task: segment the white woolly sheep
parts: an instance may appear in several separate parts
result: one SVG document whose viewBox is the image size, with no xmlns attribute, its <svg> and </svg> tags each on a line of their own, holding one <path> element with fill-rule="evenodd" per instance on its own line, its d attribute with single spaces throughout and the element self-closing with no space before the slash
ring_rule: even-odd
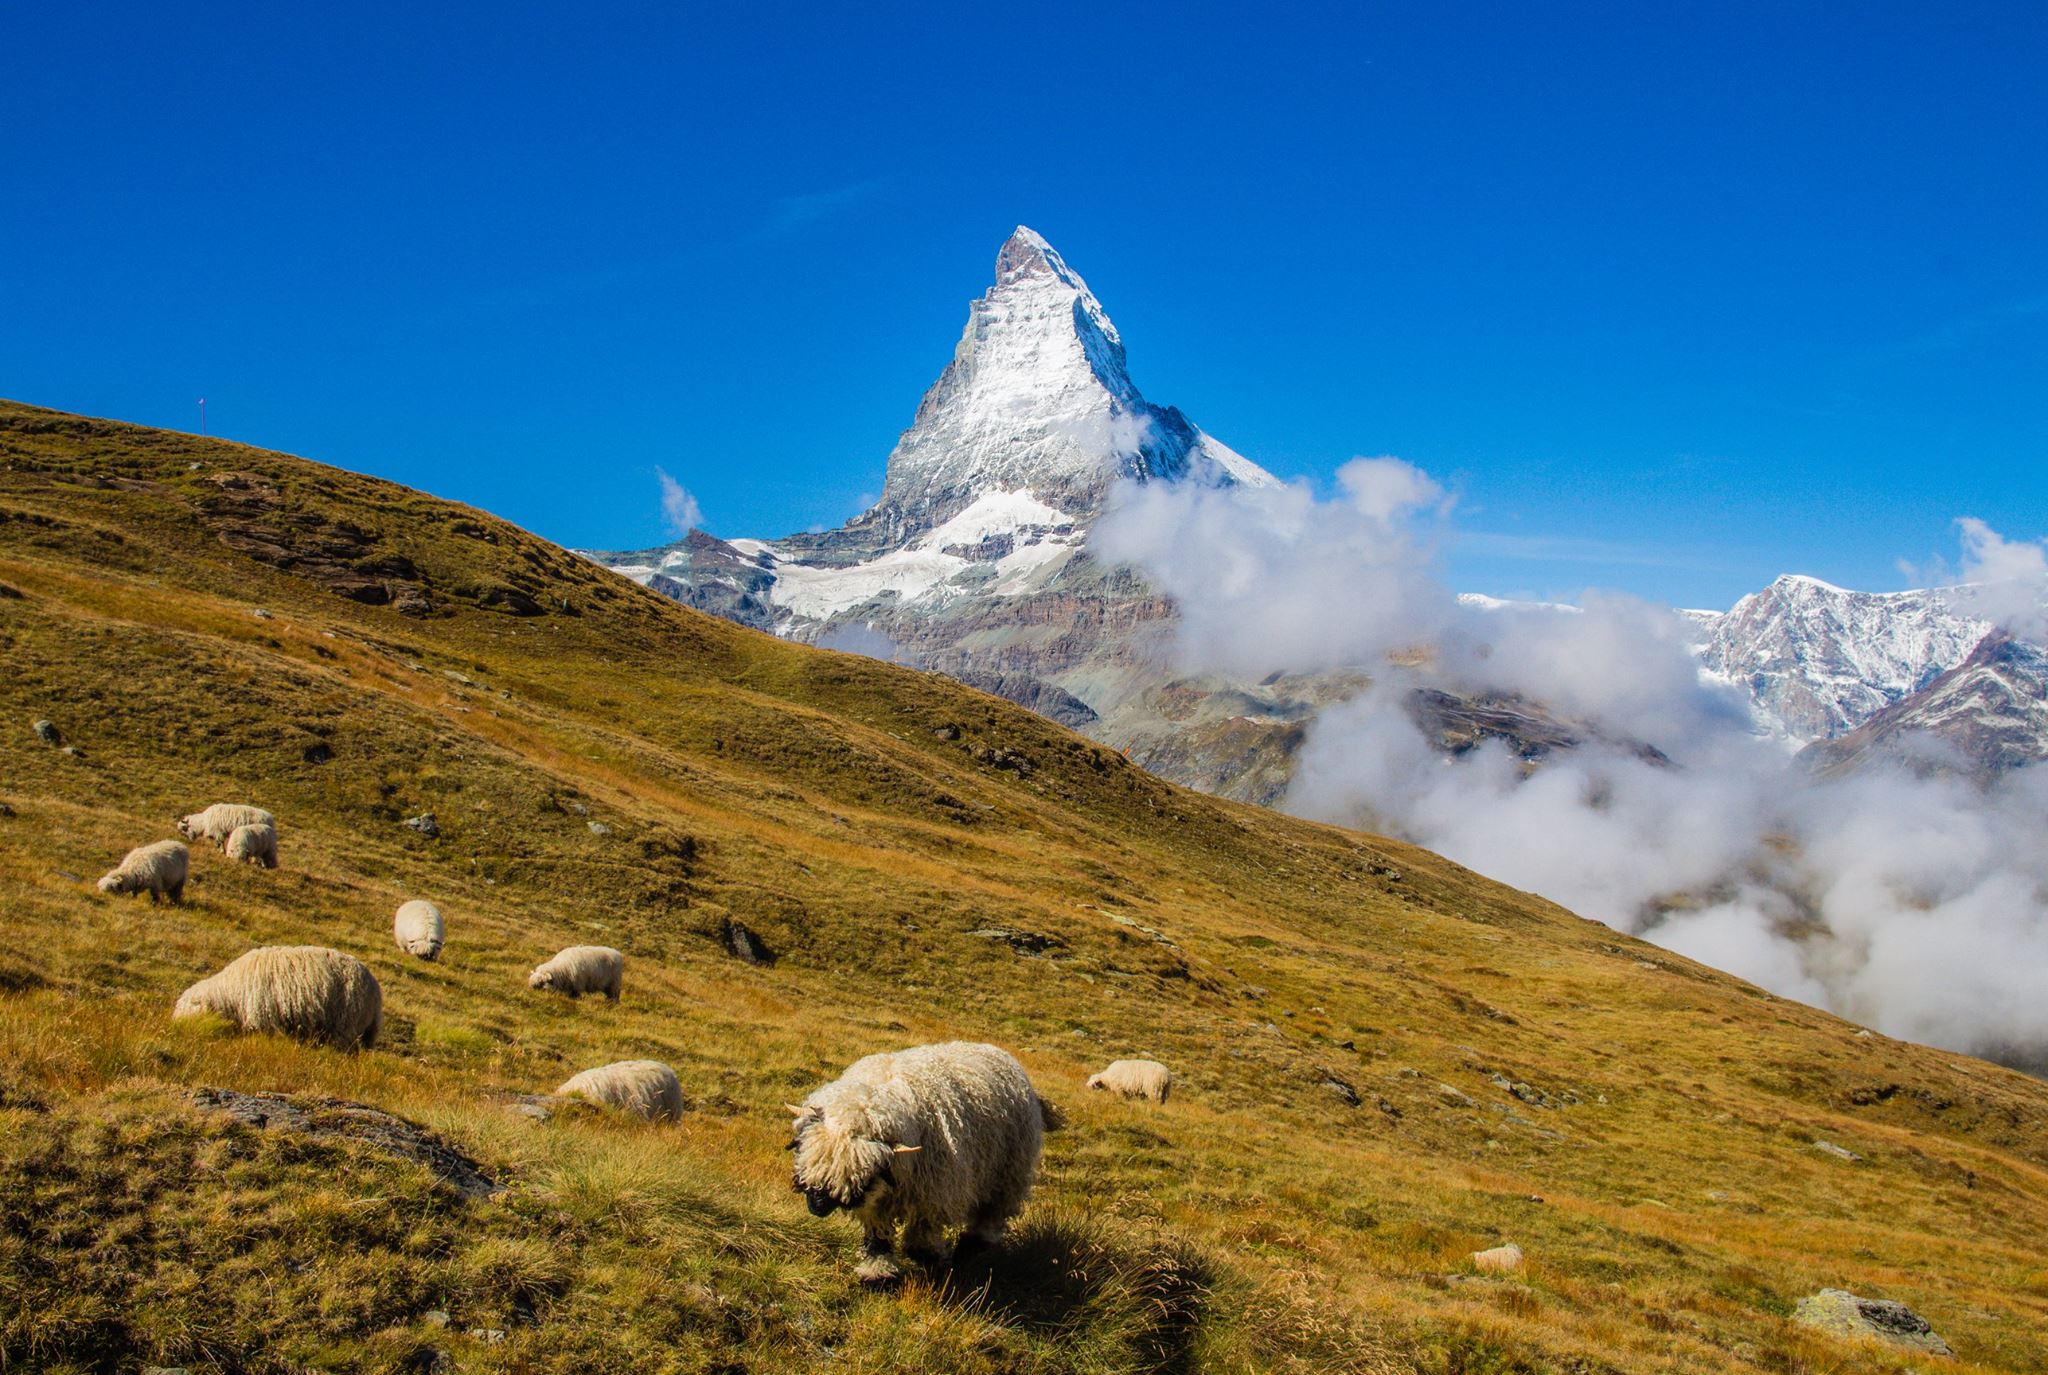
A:
<svg viewBox="0 0 2048 1375">
<path fill-rule="evenodd" d="M 1521 1249 L 1513 1243 L 1471 1253 L 1471 1259 L 1475 1268 L 1483 1272 L 1502 1273 L 1512 1272 L 1522 1268 L 1524 1258 Z"/>
<path fill-rule="evenodd" d="M 174 1020 L 212 1011 L 250 1032 L 281 1032 L 302 1040 L 328 1043 L 345 1050 L 372 1045 L 382 1028 L 382 994 L 377 980 L 359 959 L 335 950 L 315 946 L 259 947 L 243 954 L 218 973 L 192 985 L 179 997 L 173 1013 Z"/>
<path fill-rule="evenodd" d="M 97 883 L 98 890 L 111 896 L 147 892 L 153 904 L 162 899 L 174 904 L 180 903 L 189 871 L 189 852 L 187 846 L 177 841 L 166 840 L 138 847 L 128 852 L 117 867 L 100 878 Z"/>
<path fill-rule="evenodd" d="M 649 1060 L 628 1060 L 582 1071 L 555 1089 L 556 1096 L 573 1096 L 604 1104 L 651 1121 L 680 1121 L 684 1110 L 681 1086 L 675 1071 L 665 1063 Z"/>
<path fill-rule="evenodd" d="M 177 830 L 188 841 L 204 840 L 222 847 L 235 829 L 245 825 L 268 825 L 275 831 L 275 817 L 267 810 L 246 804 L 216 803 L 199 812 L 187 815 L 178 821 Z"/>
<path fill-rule="evenodd" d="M 954 1042 L 868 1056 L 790 1110 L 793 1121 L 794 1190 L 804 1194 L 810 1211 L 821 1218 L 842 1207 L 859 1216 L 864 1234 L 859 1278 L 872 1283 L 894 1279 L 901 1273 L 891 1257 L 900 1223 L 905 1254 L 924 1265 L 944 1265 L 955 1250 L 945 1236 L 954 1227 L 965 1228 L 958 1246 L 971 1249 L 995 1243 L 1022 1207 L 1033 1183 L 1045 1131 L 1059 1126 L 1058 1114 L 1039 1097 L 1020 1063 L 993 1045 Z"/>
<path fill-rule="evenodd" d="M 563 950 L 531 972 L 528 979 L 529 987 L 562 993 L 573 999 L 585 993 L 603 992 L 610 1001 L 618 1001 L 621 991 L 624 956 L 619 950 L 601 946 L 574 946 Z"/>
<path fill-rule="evenodd" d="M 1117 1060 L 1087 1080 L 1087 1087 L 1093 1090 L 1108 1091 L 1125 1098 L 1142 1098 L 1162 1104 L 1166 1101 L 1173 1085 L 1173 1075 L 1165 1065 L 1153 1060 Z"/>
<path fill-rule="evenodd" d="M 409 954 L 430 961 L 438 957 L 445 941 L 445 925 L 441 912 L 433 903 L 422 900 L 411 900 L 399 905 L 394 918 L 394 937 L 398 946 Z"/>
<path fill-rule="evenodd" d="M 266 869 L 275 869 L 278 863 L 276 830 L 269 824 L 245 824 L 236 827 L 228 836 L 223 848 L 226 856 L 230 861 L 259 864 Z"/>
</svg>

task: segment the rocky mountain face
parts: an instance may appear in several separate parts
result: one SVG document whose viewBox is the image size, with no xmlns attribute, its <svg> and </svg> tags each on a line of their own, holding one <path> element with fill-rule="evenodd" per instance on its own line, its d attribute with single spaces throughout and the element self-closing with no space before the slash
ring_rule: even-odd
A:
<svg viewBox="0 0 2048 1375">
<path fill-rule="evenodd" d="M 1746 694 L 1760 729 L 1802 748 L 1801 759 L 1823 774 L 1838 775 L 1882 763 L 1963 771 L 1983 778 L 2048 756 L 2048 650 L 1996 628 L 1979 606 L 1979 589 L 1967 586 L 1873 593 L 1846 590 L 1809 577 L 1788 574 L 1724 612 L 1685 612 L 1699 626 L 1702 671 Z"/>
<path fill-rule="evenodd" d="M 1919 690 L 1879 710 L 1854 729 L 1832 739 L 1815 742 L 1802 751 L 1801 759 L 1823 775 L 1838 775 L 1878 764 L 1902 765 L 1918 770 L 1957 771 L 1980 777 L 1997 774 L 2048 758 L 2048 651 L 1995 630 L 1985 636 L 1961 664 L 1941 674 Z"/>
<path fill-rule="evenodd" d="M 1171 604 L 1129 569 L 1102 567 L 1086 550 L 1087 535 L 1118 480 L 1266 486 L 1277 479 L 1194 425 L 1179 410 L 1148 401 L 1131 378 L 1121 334 L 1087 284 L 1040 235 L 1020 226 L 998 252 L 993 285 L 974 303 L 953 355 L 889 455 L 881 497 L 873 508 L 834 530 L 772 540 L 718 539 L 698 530 L 664 548 L 590 556 L 679 601 L 790 638 L 900 659 L 1021 703 L 1116 746 L 1168 776 L 1222 793 L 1270 803 L 1283 791 L 1304 722 L 1336 691 L 1332 684 L 1288 681 L 1255 685 L 1177 678 L 1161 667 Z"/>
<path fill-rule="evenodd" d="M 1849 591 L 1809 577 L 1785 574 L 1763 590 L 1741 598 L 1729 612 L 1687 612 L 1702 628 L 1701 664 L 1706 671 L 1738 687 L 1751 699 L 1762 726 L 1797 742 L 1827 739 L 1855 728 L 1880 711 L 1928 685 L 1936 676 L 1960 663 L 1991 629 L 1990 622 L 1971 616 L 1949 588 L 1877 593 Z"/>
</svg>

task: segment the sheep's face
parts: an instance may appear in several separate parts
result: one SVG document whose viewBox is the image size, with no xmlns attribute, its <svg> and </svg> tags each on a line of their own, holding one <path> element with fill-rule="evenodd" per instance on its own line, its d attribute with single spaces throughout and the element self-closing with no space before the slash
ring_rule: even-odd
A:
<svg viewBox="0 0 2048 1375">
<path fill-rule="evenodd" d="M 815 1108 L 797 1111 L 789 1148 L 795 1155 L 792 1190 L 804 1194 L 808 1209 L 814 1216 L 825 1217 L 837 1209 L 858 1210 L 885 1195 L 895 1184 L 893 1172 L 897 1155 L 914 1153 L 918 1148 L 901 1146 L 855 1133 Z"/>
<path fill-rule="evenodd" d="M 1105 1091 L 1108 1087 L 1102 1075 L 1098 1074 L 1088 1079 L 1087 1086 L 1090 1090 Z"/>
<path fill-rule="evenodd" d="M 553 971 L 544 967 L 536 969 L 529 974 L 528 982 L 529 988 L 542 990 L 553 988 L 555 976 Z"/>
<path fill-rule="evenodd" d="M 126 876 L 116 870 L 107 874 L 98 880 L 97 885 L 99 891 L 104 894 L 121 895 L 129 891 Z"/>
<path fill-rule="evenodd" d="M 197 820 L 196 816 L 187 816 L 177 821 L 176 828 L 181 836 L 188 840 L 196 839 L 198 832 Z"/>
<path fill-rule="evenodd" d="M 173 1019 L 184 1019 L 202 1014 L 210 1010 L 197 987 L 186 991 L 181 995 L 174 1006 Z"/>
</svg>

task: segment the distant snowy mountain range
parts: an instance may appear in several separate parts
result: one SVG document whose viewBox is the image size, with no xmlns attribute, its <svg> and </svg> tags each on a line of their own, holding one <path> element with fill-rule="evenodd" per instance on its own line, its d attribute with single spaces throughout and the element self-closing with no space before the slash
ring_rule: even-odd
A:
<svg viewBox="0 0 2048 1375">
<path fill-rule="evenodd" d="M 1955 587 L 1876 593 L 1849 591 L 1810 577 L 1786 574 L 1725 612 L 1685 611 L 1702 633 L 1700 656 L 1704 674 L 1737 687 L 1748 698 L 1761 729 L 1807 747 L 1809 763 L 1833 773 L 1882 761 L 1995 773 L 2048 756 L 2048 681 L 2042 650 L 1999 630 L 1977 605 L 1977 588 Z"/>
<path fill-rule="evenodd" d="M 1358 690 L 1361 675 L 1328 674 L 1242 683 L 1211 677 L 1171 678 L 1157 650 L 1172 626 L 1173 607 L 1129 569 L 1098 564 L 1086 543 L 1118 480 L 1265 487 L 1277 479 L 1134 385 L 1118 330 L 1085 282 L 1039 234 L 1019 226 L 999 252 L 993 286 L 973 304 L 954 354 L 890 454 L 880 501 L 838 529 L 771 540 L 717 538 L 698 530 L 663 548 L 589 556 L 686 604 L 785 636 L 902 659 L 1020 702 L 1123 749 L 1165 776 L 1217 793 L 1271 803 L 1284 791 L 1307 725 L 1323 707 Z M 1900 742 L 1930 734 L 1947 741 L 1944 758 L 1982 769 L 2009 768 L 2048 753 L 2040 650 L 1993 635 L 1964 588 L 1864 594 L 1788 575 L 1723 612 L 1689 611 L 1705 676 L 1737 687 L 1750 701 L 1760 731 L 1815 749 L 1815 766 L 1836 770 L 1902 756 Z M 1437 690 L 1417 694 L 1412 714 L 1451 751 L 1499 738 L 1530 760 L 1602 731 L 1520 700 L 1472 699 Z"/>
</svg>

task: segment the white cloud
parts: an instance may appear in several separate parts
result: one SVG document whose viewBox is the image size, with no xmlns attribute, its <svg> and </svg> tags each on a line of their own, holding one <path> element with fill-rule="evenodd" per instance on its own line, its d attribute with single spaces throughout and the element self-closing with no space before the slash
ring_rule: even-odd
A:
<svg viewBox="0 0 2048 1375">
<path fill-rule="evenodd" d="M 1974 610 L 2012 633 L 2036 640 L 2048 638 L 2048 614 L 2044 614 L 2044 603 L 2048 603 L 2048 543 L 2037 541 L 2007 541 L 1980 519 L 1965 517 L 1957 521 L 1963 546 L 1963 580 L 1972 585 Z"/>
<path fill-rule="evenodd" d="M 665 526 L 671 534 L 680 536 L 702 526 L 702 511 L 694 496 L 662 469 L 657 467 L 655 472 L 660 489 L 662 513 Z"/>
<path fill-rule="evenodd" d="M 1229 490 L 1129 484 L 1093 536 L 1099 555 L 1138 566 L 1177 603 L 1176 649 L 1185 668 L 1256 678 L 1270 672 L 1363 668 L 1375 681 L 1362 695 L 1325 710 L 1309 729 L 1285 806 L 1303 815 L 1400 834 L 1487 874 L 1801 1000 L 1820 1004 L 1898 1035 L 2048 1066 L 2048 1000 L 2039 997 L 2039 970 L 2048 967 L 2048 848 L 2038 844 L 2038 817 L 2048 813 L 2048 766 L 1984 787 L 1902 774 L 1821 783 L 1809 777 L 1777 747 L 1752 735 L 1745 703 L 1702 682 L 1690 647 L 1691 627 L 1666 607 L 1590 592 L 1575 616 L 1533 606 L 1461 605 L 1435 573 L 1448 505 L 1433 479 L 1397 459 L 1347 464 L 1334 497 L 1320 500 L 1306 485 Z M 1517 696 L 1599 729 L 1532 771 L 1496 742 L 1446 757 L 1411 716 L 1411 692 L 1425 686 Z M 2038 614 L 2048 571 L 2042 544 L 2006 540 L 1977 520 L 1960 521 L 1964 573 L 1995 599 Z M 1646 758 L 1635 745 L 1655 746 L 1671 763 Z"/>
</svg>

